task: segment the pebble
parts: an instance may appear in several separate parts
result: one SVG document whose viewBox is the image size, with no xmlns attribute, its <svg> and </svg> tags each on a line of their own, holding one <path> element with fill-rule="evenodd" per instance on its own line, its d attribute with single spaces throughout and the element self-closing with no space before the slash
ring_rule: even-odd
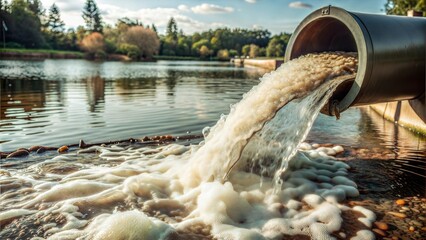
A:
<svg viewBox="0 0 426 240">
<path fill-rule="evenodd" d="M 29 148 L 29 149 L 27 150 L 31 152 L 36 151 L 42 147 L 43 146 L 33 146 Z"/>
<path fill-rule="evenodd" d="M 57 150 L 58 152 L 59 153 L 63 153 L 68 151 L 69 150 L 68 146 L 65 145 L 61 147 Z"/>
<path fill-rule="evenodd" d="M 413 232 L 415 229 L 413 226 L 410 226 L 409 229 L 409 231 Z"/>
<path fill-rule="evenodd" d="M 423 225 L 423 224 L 415 220 L 413 220 L 410 222 L 414 225 L 419 226 L 417 227 L 422 227 Z"/>
<path fill-rule="evenodd" d="M 41 147 L 37 149 L 36 153 L 39 154 L 45 152 L 47 149 L 45 147 Z"/>
<path fill-rule="evenodd" d="M 80 138 L 79 144 L 79 148 L 86 148 L 87 146 L 87 144 L 81 139 Z"/>
<path fill-rule="evenodd" d="M 389 229 L 389 228 L 388 224 L 387 224 L 383 222 L 376 222 L 374 223 L 375 225 L 378 229 L 383 230 L 385 231 Z"/>
<path fill-rule="evenodd" d="M 371 230 L 381 236 L 386 236 L 385 232 L 379 229 L 375 228 L 374 228 Z"/>
<path fill-rule="evenodd" d="M 408 216 L 406 214 L 397 212 L 389 212 L 387 213 L 397 217 L 401 218 L 405 218 Z"/>
<path fill-rule="evenodd" d="M 396 199 L 396 204 L 402 206 L 406 204 L 405 200 L 403 199 L 398 199 L 397 201 Z"/>
<path fill-rule="evenodd" d="M 29 155 L 29 152 L 27 150 L 21 149 L 22 150 L 18 150 L 9 154 L 6 158 L 19 157 L 25 157 Z"/>
</svg>

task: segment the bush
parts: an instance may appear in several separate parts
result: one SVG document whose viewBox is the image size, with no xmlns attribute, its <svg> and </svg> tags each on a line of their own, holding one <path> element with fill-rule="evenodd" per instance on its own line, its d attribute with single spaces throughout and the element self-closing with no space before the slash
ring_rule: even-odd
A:
<svg viewBox="0 0 426 240">
<path fill-rule="evenodd" d="M 226 49 L 222 49 L 218 51 L 217 56 L 219 60 L 229 60 L 229 51 Z"/>
<path fill-rule="evenodd" d="M 97 32 L 94 32 L 87 36 L 82 40 L 80 45 L 83 50 L 90 54 L 95 54 L 99 51 L 103 51 L 104 49 L 104 44 L 105 46 L 103 35 Z"/>
<path fill-rule="evenodd" d="M 127 44 L 125 43 L 120 45 L 117 51 L 119 53 L 124 54 L 133 59 L 139 59 L 141 55 L 139 48 L 135 45 L 131 44 Z"/>
<path fill-rule="evenodd" d="M 157 54 L 160 46 L 160 42 L 158 37 L 156 33 L 152 30 L 141 26 L 133 26 L 127 29 L 127 30 L 121 37 L 123 43 L 135 46 L 139 49 L 138 50 L 139 55 L 149 59 L 153 57 L 154 54 Z"/>
<path fill-rule="evenodd" d="M 115 53 L 117 51 L 117 47 L 113 41 L 109 40 L 105 40 L 105 50 L 106 52 L 112 54 L 110 53 Z"/>
<path fill-rule="evenodd" d="M 235 57 L 239 55 L 237 50 L 233 49 L 230 49 L 229 52 L 229 56 L 231 57 Z"/>
<path fill-rule="evenodd" d="M 23 49 L 26 48 L 22 45 L 18 43 L 14 42 L 7 42 L 5 45 L 6 48 L 12 48 Z"/>
<path fill-rule="evenodd" d="M 105 52 L 106 51 L 100 50 L 99 50 L 95 53 L 94 57 L 97 59 L 104 59 L 108 56 L 107 55 Z"/>
</svg>

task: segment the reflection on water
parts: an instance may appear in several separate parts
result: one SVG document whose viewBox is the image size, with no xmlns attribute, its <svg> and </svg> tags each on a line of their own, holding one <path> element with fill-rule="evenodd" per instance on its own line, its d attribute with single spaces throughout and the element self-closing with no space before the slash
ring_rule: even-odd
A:
<svg viewBox="0 0 426 240">
<path fill-rule="evenodd" d="M 342 117 L 338 122 L 332 117 L 321 115 L 317 120 L 308 138 L 311 141 L 322 143 L 339 143 L 356 149 L 353 153 L 354 158 L 349 162 L 358 169 L 355 176 L 361 186 L 367 188 L 369 193 L 390 198 L 415 195 L 420 196 L 426 196 L 426 137 L 412 132 L 392 122 L 388 121 L 368 107 L 350 109 L 341 114 Z"/>
<path fill-rule="evenodd" d="M 91 142 L 100 142 L 123 139 L 133 137 L 138 138 L 146 135 L 169 134 L 184 134 L 188 132 L 200 132 L 203 127 L 214 124 L 221 114 L 229 112 L 229 105 L 237 102 L 245 92 L 258 82 L 258 78 L 264 74 L 264 70 L 256 68 L 239 68 L 223 62 L 181 62 L 161 61 L 154 63 L 92 62 L 83 60 L 47 60 L 43 61 L 0 61 L 1 90 L 0 151 L 11 151 L 20 147 L 29 147 L 33 145 L 50 145 L 55 146 L 76 143 L 81 139 Z"/>
</svg>

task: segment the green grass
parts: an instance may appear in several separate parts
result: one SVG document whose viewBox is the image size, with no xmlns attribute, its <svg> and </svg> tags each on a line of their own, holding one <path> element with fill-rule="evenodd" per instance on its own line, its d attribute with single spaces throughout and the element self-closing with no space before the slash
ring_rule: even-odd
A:
<svg viewBox="0 0 426 240">
<path fill-rule="evenodd" d="M 284 60 L 284 56 L 282 57 L 260 57 L 252 58 L 250 59 L 261 60 Z"/>
<path fill-rule="evenodd" d="M 25 54 L 38 53 L 47 54 L 58 55 L 67 54 L 71 54 L 82 57 L 84 56 L 84 53 L 77 51 L 65 51 L 61 50 L 41 49 L 26 49 L 8 48 L 0 48 L 0 53 L 3 52 L 14 53 Z"/>
<path fill-rule="evenodd" d="M 185 56 L 169 56 L 157 55 L 153 57 L 157 60 L 185 60 L 190 61 L 199 60 L 201 59 L 197 57 Z"/>
</svg>

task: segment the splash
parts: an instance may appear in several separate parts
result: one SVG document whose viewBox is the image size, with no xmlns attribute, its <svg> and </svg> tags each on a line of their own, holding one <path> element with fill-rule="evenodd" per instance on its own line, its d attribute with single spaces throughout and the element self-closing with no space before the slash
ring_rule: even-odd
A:
<svg viewBox="0 0 426 240">
<path fill-rule="evenodd" d="M 314 239 L 330 239 L 337 234 L 343 238 L 352 237 L 342 230 L 342 215 L 357 211 L 365 215 L 361 221 L 367 226 L 351 236 L 366 239 L 375 237 L 367 229 L 376 216 L 365 208 L 353 209 L 338 203 L 349 197 L 354 197 L 359 194 L 355 183 L 346 177 L 349 166 L 342 162 L 335 161 L 332 156 L 343 151 L 343 147 L 316 148 L 306 143 L 302 143 L 320 109 L 340 82 L 353 77 L 357 64 L 356 55 L 343 53 L 309 54 L 285 64 L 280 69 L 263 77 L 259 85 L 246 94 L 241 101 L 232 107 L 228 116 L 222 116 L 215 126 L 204 129 L 205 141 L 197 145 L 186 146 L 175 144 L 154 148 L 150 147 L 125 146 L 93 147 L 53 158 L 20 171 L 2 171 L 0 177 L 2 188 L 0 212 L 0 223 L 3 227 L 0 238 L 41 239 L 171 239 L 280 239 L 290 236 L 309 236 Z M 74 160 L 89 155 L 93 160 L 77 164 Z M 101 158 L 101 164 L 95 164 Z"/>
</svg>

